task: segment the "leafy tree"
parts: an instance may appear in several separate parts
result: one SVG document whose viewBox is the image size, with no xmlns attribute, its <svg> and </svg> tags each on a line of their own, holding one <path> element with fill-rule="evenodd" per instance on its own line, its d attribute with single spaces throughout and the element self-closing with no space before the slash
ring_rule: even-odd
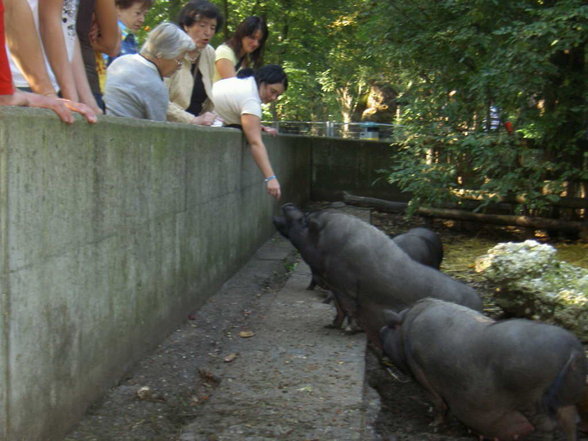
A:
<svg viewBox="0 0 588 441">
<path fill-rule="evenodd" d="M 400 73 L 398 77 L 404 103 L 398 140 L 402 151 L 389 179 L 414 193 L 413 206 L 425 203 L 435 205 L 456 199 L 465 192 L 483 200 L 482 206 L 497 198 L 519 199 L 521 211 L 539 213 L 565 191 L 569 194 L 577 191 L 579 182 L 587 179 L 586 164 L 588 115 L 586 57 L 588 38 L 588 7 L 583 0 L 528 0 L 515 2 L 507 0 L 446 0 L 433 2 L 421 0 L 379 2 L 371 26 L 383 31 L 373 35 L 372 47 L 384 52 Z M 500 107 L 502 120 L 514 125 L 515 133 L 511 136 L 504 130 L 490 131 L 490 106 Z"/>
</svg>

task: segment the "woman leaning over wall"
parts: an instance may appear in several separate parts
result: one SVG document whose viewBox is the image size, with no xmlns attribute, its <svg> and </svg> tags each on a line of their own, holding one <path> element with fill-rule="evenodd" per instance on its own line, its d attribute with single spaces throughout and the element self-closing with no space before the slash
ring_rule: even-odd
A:
<svg viewBox="0 0 588 441">
<path fill-rule="evenodd" d="M 252 156 L 263 175 L 268 193 L 277 199 L 281 198 L 281 188 L 270 162 L 269 157 L 261 135 L 262 131 L 261 118 L 262 114 L 261 103 L 267 104 L 274 101 L 288 88 L 288 79 L 282 68 L 277 65 L 267 65 L 254 72 L 250 69 L 241 71 L 237 77 L 220 80 L 213 85 L 213 101 L 215 105 L 215 110 L 226 125 L 241 128 L 244 133 L 251 148 Z"/>
</svg>

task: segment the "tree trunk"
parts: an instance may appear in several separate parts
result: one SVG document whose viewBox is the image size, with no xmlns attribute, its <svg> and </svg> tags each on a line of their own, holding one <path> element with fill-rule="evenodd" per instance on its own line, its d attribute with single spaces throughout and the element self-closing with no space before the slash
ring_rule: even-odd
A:
<svg viewBox="0 0 588 441">
<path fill-rule="evenodd" d="M 474 213 L 463 210 L 456 209 L 421 207 L 416 210 L 416 214 L 423 216 L 450 219 L 469 221 L 473 221 L 485 223 L 503 225 L 513 225 L 530 228 L 535 228 L 576 233 L 579 233 L 582 238 L 588 238 L 588 222 L 582 222 L 568 221 L 538 217 Z M 375 198 L 356 196 L 344 192 L 344 201 L 348 204 L 377 209 L 381 211 L 396 213 L 402 213 L 407 209 L 408 203 L 389 201 Z"/>
</svg>

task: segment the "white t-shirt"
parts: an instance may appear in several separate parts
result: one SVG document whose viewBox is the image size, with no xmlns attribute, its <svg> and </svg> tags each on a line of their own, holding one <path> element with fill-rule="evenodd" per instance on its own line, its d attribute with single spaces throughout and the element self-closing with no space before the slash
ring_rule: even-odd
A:
<svg viewBox="0 0 588 441">
<path fill-rule="evenodd" d="M 77 38 L 76 29 L 76 20 L 78 4 L 78 0 L 64 0 L 62 14 L 62 25 L 68 58 L 71 62 L 74 54 L 75 40 Z M 10 66 L 14 82 L 17 87 L 29 87 L 28 83 L 14 62 L 6 45 L 7 52 L 9 56 Z M 33 15 L 36 29 L 30 32 L 36 32 L 39 36 L 39 19 L 38 4 L 39 0 L 27 0 Z M 59 87 L 50 66 L 41 43 L 41 47 L 49 75 L 50 79 L 55 91 L 59 91 Z"/>
<path fill-rule="evenodd" d="M 251 114 L 257 116 L 261 119 L 262 114 L 261 105 L 261 101 L 256 83 L 254 77 L 240 78 L 233 77 L 217 81 L 212 88 L 212 99 L 215 111 L 223 120 L 227 124 L 241 124 L 241 114 Z"/>
</svg>

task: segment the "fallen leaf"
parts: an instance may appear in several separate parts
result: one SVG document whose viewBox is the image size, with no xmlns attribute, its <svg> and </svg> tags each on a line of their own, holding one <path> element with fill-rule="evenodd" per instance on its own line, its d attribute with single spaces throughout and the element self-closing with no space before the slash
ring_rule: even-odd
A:
<svg viewBox="0 0 588 441">
<path fill-rule="evenodd" d="M 240 337 L 243 338 L 249 338 L 255 335 L 256 334 L 252 331 L 241 331 L 239 334 Z"/>
<path fill-rule="evenodd" d="M 217 384 L 221 382 L 221 378 L 219 376 L 215 375 L 211 372 L 210 371 L 203 368 L 198 369 L 200 377 L 205 381 Z"/>
<path fill-rule="evenodd" d="M 225 363 L 226 362 L 229 363 L 233 361 L 237 358 L 238 354 L 236 353 L 232 353 L 228 355 L 224 358 Z"/>
<path fill-rule="evenodd" d="M 139 388 L 136 393 L 139 399 L 144 400 L 152 399 L 153 398 L 153 394 L 151 388 L 147 386 L 142 386 L 144 387 Z"/>
</svg>

